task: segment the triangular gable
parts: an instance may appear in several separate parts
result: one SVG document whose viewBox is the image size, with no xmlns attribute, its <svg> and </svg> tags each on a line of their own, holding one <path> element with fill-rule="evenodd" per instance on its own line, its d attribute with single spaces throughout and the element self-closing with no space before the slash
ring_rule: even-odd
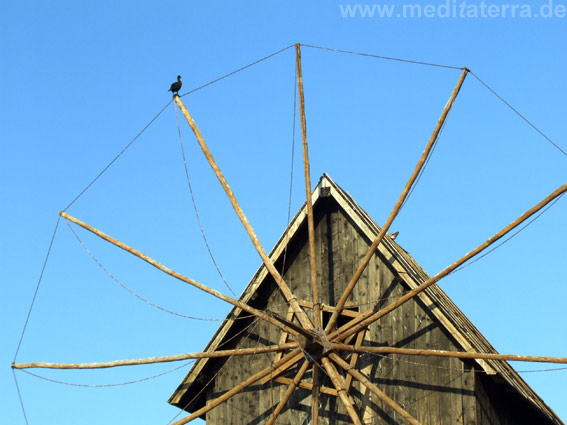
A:
<svg viewBox="0 0 567 425">
<path fill-rule="evenodd" d="M 474 352 L 496 353 L 496 351 L 466 317 L 437 285 L 432 285 L 418 295 L 422 304 L 428 307 L 430 311 L 457 343 L 463 351 Z M 316 205 L 323 197 L 335 201 L 360 232 L 372 241 L 381 229 L 357 203 L 325 174 L 320 180 L 313 193 L 313 204 Z M 430 278 L 413 258 L 396 243 L 385 237 L 377 250 L 386 259 L 397 274 L 411 290 Z M 505 361 L 477 360 L 478 365 L 489 374 L 497 374 L 511 387 L 557 424 L 562 423 L 550 409 Z M 198 395 L 204 383 L 198 378 L 207 368 L 211 359 L 199 359 L 170 399 L 170 403 L 187 410 L 192 411 L 195 405 L 202 405 L 204 394 Z M 300 228 L 305 225 L 307 206 L 303 205 L 269 255 L 274 264 L 280 259 L 288 243 L 296 237 Z M 207 346 L 206 351 L 215 350 L 231 332 L 236 322 L 227 318 L 239 317 L 241 309 L 233 308 L 225 321 L 217 331 Z M 240 300 L 246 303 L 250 303 L 269 274 L 262 264 L 244 291 Z M 194 397 L 196 401 L 189 406 L 182 405 Z"/>
</svg>

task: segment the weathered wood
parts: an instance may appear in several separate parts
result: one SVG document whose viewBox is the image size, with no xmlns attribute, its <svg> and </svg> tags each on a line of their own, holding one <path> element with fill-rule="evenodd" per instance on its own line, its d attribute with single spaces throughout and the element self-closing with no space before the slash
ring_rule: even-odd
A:
<svg viewBox="0 0 567 425">
<path fill-rule="evenodd" d="M 380 398 L 385 403 L 399 414 L 408 422 L 413 425 L 422 425 L 416 420 L 399 405 L 393 400 L 389 398 L 386 394 L 373 384 L 363 375 L 334 353 L 330 353 L 329 357 L 349 374 L 359 381 Z"/>
<path fill-rule="evenodd" d="M 272 261 L 266 253 L 252 227 L 240 206 L 235 196 L 207 146 L 203 137 L 198 127 L 187 109 L 181 100 L 179 96 L 174 96 L 175 102 L 182 112 L 193 132 L 205 156 L 227 195 L 237 215 L 244 226 L 254 246 L 262 259 L 264 264 L 274 279 L 287 300 L 293 308 L 296 315 L 304 327 L 308 328 L 313 327 L 313 323 L 297 303 L 296 297 L 292 293 L 289 287 L 275 267 Z"/>
<path fill-rule="evenodd" d="M 351 293 L 367 265 L 374 254 L 377 247 L 387 233 L 391 225 L 404 203 L 411 189 L 428 158 L 436 141 L 440 131 L 468 73 L 468 69 L 465 68 L 462 73 L 455 88 L 452 93 L 449 100 L 443 110 L 440 118 L 426 146 L 424 151 L 393 209 L 384 225 L 374 240 L 336 305 L 336 310 L 331 317 L 326 328 L 326 332 L 332 330 L 346 301 Z"/>
<path fill-rule="evenodd" d="M 312 197 L 311 191 L 310 168 L 308 149 L 308 145 L 306 129 L 306 120 L 302 71 L 300 43 L 296 43 L 296 61 L 297 81 L 300 109 L 300 118 L 302 134 L 302 140 L 304 167 L 306 199 L 308 230 L 312 288 L 312 296 L 314 311 L 314 323 L 316 327 L 320 327 L 321 323 L 320 310 L 316 260 L 314 224 Z"/>
<path fill-rule="evenodd" d="M 269 419 L 265 425 L 273 425 L 278 417 L 300 382 L 303 376 L 309 367 L 309 361 L 305 360 L 293 380 L 289 385 L 284 395 L 276 407 L 274 411 Z"/>
<path fill-rule="evenodd" d="M 42 368 L 57 369 L 96 369 L 148 364 L 171 362 L 193 359 L 206 358 L 215 358 L 236 356 L 253 355 L 274 352 L 280 352 L 297 347 L 297 343 L 293 342 L 284 344 L 260 347 L 204 352 L 197 352 L 166 356 L 154 357 L 138 359 L 120 360 L 105 362 L 81 363 L 50 363 L 44 362 L 18 363 L 12 364 L 12 368 L 17 369 Z"/>
<path fill-rule="evenodd" d="M 172 270 L 139 251 L 113 238 L 101 231 L 76 218 L 71 216 L 63 211 L 61 211 L 60 216 L 76 224 L 93 233 L 103 239 L 122 249 L 143 260 L 156 268 L 169 275 L 176 278 L 237 307 L 262 319 L 293 335 L 299 335 L 298 332 L 284 325 L 267 314 L 248 305 L 221 293 L 213 289 L 190 278 Z"/>
<path fill-rule="evenodd" d="M 312 388 L 311 411 L 311 424 L 318 425 L 319 421 L 319 417 L 320 395 L 321 391 L 320 378 L 320 372 L 318 364 L 314 364 L 312 370 L 313 381 Z"/>
<path fill-rule="evenodd" d="M 338 393 L 336 389 L 325 386 L 320 386 L 320 393 L 333 396 L 338 397 Z M 306 381 L 301 381 L 296 387 L 310 391 L 314 390 L 313 389 L 313 383 Z M 290 378 L 282 377 L 278 377 L 273 380 L 276 382 L 287 385 L 291 384 L 294 381 Z"/>
<path fill-rule="evenodd" d="M 329 339 L 341 340 L 355 333 L 394 310 L 423 291 L 427 288 L 448 275 L 463 264 L 483 251 L 543 208 L 553 200 L 567 192 L 567 184 L 560 187 L 536 205 L 527 211 L 518 218 L 477 247 L 433 277 L 429 279 L 400 298 L 396 301 L 375 313 L 371 311 L 362 314 L 359 318 L 355 319 L 329 335 Z"/>
<path fill-rule="evenodd" d="M 398 354 L 424 356 L 449 357 L 463 359 L 484 359 L 510 361 L 533 362 L 567 364 L 567 358 L 543 356 L 518 355 L 491 353 L 463 352 L 440 350 L 415 349 L 405 348 L 389 347 L 385 346 L 381 347 L 366 347 L 368 346 L 357 347 L 354 345 L 349 345 L 331 342 L 331 345 L 334 350 L 349 351 L 360 353 L 385 354 Z"/>
<path fill-rule="evenodd" d="M 362 346 L 362 343 L 364 339 L 365 334 L 365 330 L 361 330 L 357 335 L 354 347 L 359 350 Z M 354 368 L 356 366 L 358 359 L 360 353 L 355 350 L 349 362 L 349 365 Z M 345 388 L 348 393 L 350 391 L 350 387 L 352 383 L 352 375 L 349 374 L 345 379 Z"/>
<path fill-rule="evenodd" d="M 337 371 L 335 367 L 327 357 L 323 357 L 321 361 L 326 371 L 338 392 L 339 398 L 343 404 L 352 421 L 354 425 L 362 425 L 359 417 L 354 407 L 354 403 L 347 393 L 344 387 L 344 381 Z"/>
<path fill-rule="evenodd" d="M 171 425 L 183 425 L 201 416 L 224 402 L 267 375 L 268 375 L 283 364 L 292 359 L 298 358 L 299 359 L 303 357 L 301 353 L 296 352 L 300 350 L 296 350 L 283 357 L 279 362 L 258 372 L 232 388 L 232 389 L 215 399 L 210 401 L 207 405 L 188 416 L 179 420 Z"/>
<path fill-rule="evenodd" d="M 349 310 L 349 308 L 357 307 L 350 304 L 346 304 L 345 307 L 341 313 L 342 316 L 353 317 L 357 317 L 361 314 L 357 311 Z M 328 312 L 332 313 L 335 311 L 335 307 L 322 303 L 321 302 L 320 306 L 321 312 Z M 313 309 L 313 303 L 310 301 L 299 299 L 298 298 L 298 302 L 301 307 L 309 308 Z"/>
</svg>

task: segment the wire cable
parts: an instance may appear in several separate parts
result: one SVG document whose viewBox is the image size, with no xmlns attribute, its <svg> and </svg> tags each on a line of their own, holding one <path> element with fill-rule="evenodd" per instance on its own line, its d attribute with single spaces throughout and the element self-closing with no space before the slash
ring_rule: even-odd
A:
<svg viewBox="0 0 567 425">
<path fill-rule="evenodd" d="M 15 369 L 12 369 L 12 371 L 16 388 L 21 407 L 24 418 L 26 424 L 29 424 L 27 417 L 27 416 L 23 401 L 19 386 L 15 372 Z"/>
<path fill-rule="evenodd" d="M 240 68 L 202 85 L 187 92 L 178 97 L 183 97 L 202 89 L 206 87 L 222 80 L 240 72 L 257 64 L 262 62 L 287 50 L 295 45 L 290 45 L 269 55 L 262 58 Z"/>
<path fill-rule="evenodd" d="M 60 220 L 60 216 L 59 216 L 56 223 L 49 245 L 47 252 L 41 271 L 35 290 L 28 313 L 22 331 L 14 356 L 13 363 L 15 363 L 18 354 L 28 325 L 29 321 L 36 299 L 42 280 L 48 261 L 55 238 L 59 224 Z"/>
<path fill-rule="evenodd" d="M 473 72 L 469 71 L 481 84 L 491 92 L 509 108 L 514 112 L 524 121 L 542 136 L 558 150 L 567 157 L 567 152 L 563 149 L 537 127 L 515 108 L 479 77 Z"/>
<path fill-rule="evenodd" d="M 425 62 L 393 57 L 384 56 L 372 54 L 361 52 L 349 51 L 345 50 L 313 45 L 305 44 L 301 44 L 301 46 L 317 49 L 349 54 L 362 56 L 393 61 L 415 64 L 420 65 L 436 67 L 451 69 L 459 70 L 463 70 L 465 67 L 459 67 L 441 64 Z"/>
<path fill-rule="evenodd" d="M 127 149 L 131 147 L 131 146 L 150 126 L 167 108 L 174 100 L 170 100 L 145 126 L 120 152 L 116 155 L 88 185 L 62 210 L 67 211 L 93 184 L 115 163 L 118 158 L 124 154 Z"/>
</svg>

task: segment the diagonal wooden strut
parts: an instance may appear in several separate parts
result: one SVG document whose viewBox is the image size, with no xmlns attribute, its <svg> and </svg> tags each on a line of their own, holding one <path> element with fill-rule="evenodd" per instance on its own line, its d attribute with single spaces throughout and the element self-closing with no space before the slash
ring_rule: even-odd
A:
<svg viewBox="0 0 567 425">
<path fill-rule="evenodd" d="M 406 411 L 402 407 L 389 397 L 376 386 L 369 381 L 367 377 L 362 374 L 337 355 L 334 353 L 330 353 L 329 357 L 342 368 L 346 372 L 364 385 L 372 392 L 378 396 L 383 402 L 399 414 L 408 422 L 413 425 L 422 425 L 416 420 Z"/>
<path fill-rule="evenodd" d="M 148 364 L 171 362 L 191 359 L 227 357 L 259 354 L 263 353 L 278 352 L 296 348 L 298 344 L 296 342 L 262 347 L 235 349 L 212 351 L 189 353 L 175 355 L 145 358 L 141 359 L 118 360 L 107 362 L 85 363 L 48 363 L 40 362 L 24 363 L 20 364 L 16 363 L 11 364 L 13 369 L 43 368 L 58 369 L 95 369 Z"/>
<path fill-rule="evenodd" d="M 404 203 L 411 189 L 424 166 L 429 156 L 436 141 L 440 131 L 444 124 L 448 114 L 464 82 L 469 71 L 466 67 L 462 73 L 455 88 L 452 93 L 449 100 L 444 108 L 436 126 L 412 174 L 406 184 L 400 196 L 388 218 L 367 252 L 338 302 L 336 306 L 336 310 L 331 317 L 325 329 L 328 332 L 333 329 L 346 302 L 357 282 L 373 256 L 376 249 L 388 231 L 391 225 Z"/>
<path fill-rule="evenodd" d="M 300 44 L 296 43 L 296 69 L 300 106 L 300 117 L 302 133 L 302 139 L 304 166 L 307 214 L 309 247 L 311 272 L 313 309 L 315 327 L 320 328 L 322 324 L 321 321 L 321 311 L 317 275 L 314 224 L 313 209 L 311 189 L 310 170 L 306 129 L 306 122 L 302 70 Z M 312 425 L 318 425 L 319 401 L 320 396 L 319 375 L 319 369 L 314 366 L 313 371 L 312 412 Z"/>
<path fill-rule="evenodd" d="M 338 372 L 336 368 L 327 357 L 322 357 L 321 361 L 327 373 L 334 385 L 338 392 L 339 398 L 343 404 L 347 411 L 354 425 L 362 425 L 359 417 L 354 407 L 354 403 L 350 397 L 347 393 L 344 386 L 344 381 Z"/>
<path fill-rule="evenodd" d="M 266 253 L 252 227 L 235 197 L 223 174 L 214 159 L 197 125 L 177 94 L 174 99 L 194 133 L 201 148 L 204 154 L 221 185 L 225 191 L 237 215 L 244 226 L 253 244 L 263 261 L 265 266 L 276 282 L 287 302 L 289 302 L 302 325 L 306 328 L 312 328 L 313 324 L 302 308 L 298 305 L 296 297 L 292 293 L 289 287 L 275 267 L 273 263 Z"/>
<path fill-rule="evenodd" d="M 298 336 L 298 332 L 276 320 L 267 314 L 248 305 L 242 302 L 225 295 L 209 287 L 170 269 L 148 256 L 137 250 L 107 235 L 103 232 L 74 217 L 62 211 L 60 216 L 76 224 L 93 233 L 103 239 L 143 260 L 167 274 L 193 286 L 235 306 L 268 322 L 289 333 Z"/>
<path fill-rule="evenodd" d="M 346 344 L 335 343 L 331 343 L 333 350 L 340 350 L 349 351 L 357 353 L 386 354 L 398 354 L 407 355 L 428 356 L 447 357 L 465 359 L 474 359 L 495 360 L 510 361 L 533 362 L 551 363 L 562 364 L 567 364 L 567 358 L 543 356 L 516 355 L 492 353 L 466 352 L 462 352 L 442 350 L 437 350 L 415 349 L 391 347 L 375 347 L 361 346 L 359 347 Z"/>
<path fill-rule="evenodd" d="M 560 187 L 539 203 L 527 211 L 507 226 L 502 229 L 483 243 L 446 268 L 442 271 L 407 293 L 396 301 L 387 306 L 375 313 L 371 311 L 365 313 L 350 322 L 346 324 L 337 331 L 329 335 L 329 339 L 332 339 L 336 341 L 341 340 L 361 330 L 405 303 L 427 288 L 448 275 L 469 260 L 477 255 L 504 236 L 547 205 L 553 200 L 567 192 L 567 184 Z"/>
<path fill-rule="evenodd" d="M 274 411 L 270 417 L 266 425 L 274 425 L 275 421 L 280 414 L 300 382 L 303 376 L 308 369 L 309 365 L 309 361 L 305 360 L 304 362 L 291 383 L 289 385 L 284 395 L 276 407 Z"/>
</svg>

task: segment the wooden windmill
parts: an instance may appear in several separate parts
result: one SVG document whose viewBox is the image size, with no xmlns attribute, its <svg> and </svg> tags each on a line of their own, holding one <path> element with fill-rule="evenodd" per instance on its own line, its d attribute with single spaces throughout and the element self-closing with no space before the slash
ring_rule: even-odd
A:
<svg viewBox="0 0 567 425">
<path fill-rule="evenodd" d="M 311 188 L 301 65 L 300 45 L 296 45 L 296 60 L 304 159 L 306 201 L 270 254 L 264 250 L 210 152 L 200 131 L 178 95 L 174 99 L 193 131 L 199 144 L 264 262 L 238 301 L 164 266 L 146 255 L 72 216 L 61 212 L 62 217 L 92 232 L 170 275 L 233 305 L 233 309 L 203 352 L 158 358 L 71 365 L 37 363 L 16 364 L 12 367 L 94 368 L 189 359 L 199 359 L 170 399 L 171 403 L 191 413 L 174 424 L 184 424 L 203 417 L 209 424 L 341 424 L 345 423 L 362 424 L 563 424 L 560 420 L 508 364 L 506 360 L 567 363 L 567 359 L 499 354 L 435 283 L 480 253 L 567 191 L 567 185 L 562 186 L 489 239 L 435 276 L 429 277 L 408 253 L 388 236 L 389 229 L 428 158 L 448 114 L 469 71 L 465 67 L 420 159 L 385 224 L 381 228 L 326 174 L 315 188 Z"/>
</svg>

